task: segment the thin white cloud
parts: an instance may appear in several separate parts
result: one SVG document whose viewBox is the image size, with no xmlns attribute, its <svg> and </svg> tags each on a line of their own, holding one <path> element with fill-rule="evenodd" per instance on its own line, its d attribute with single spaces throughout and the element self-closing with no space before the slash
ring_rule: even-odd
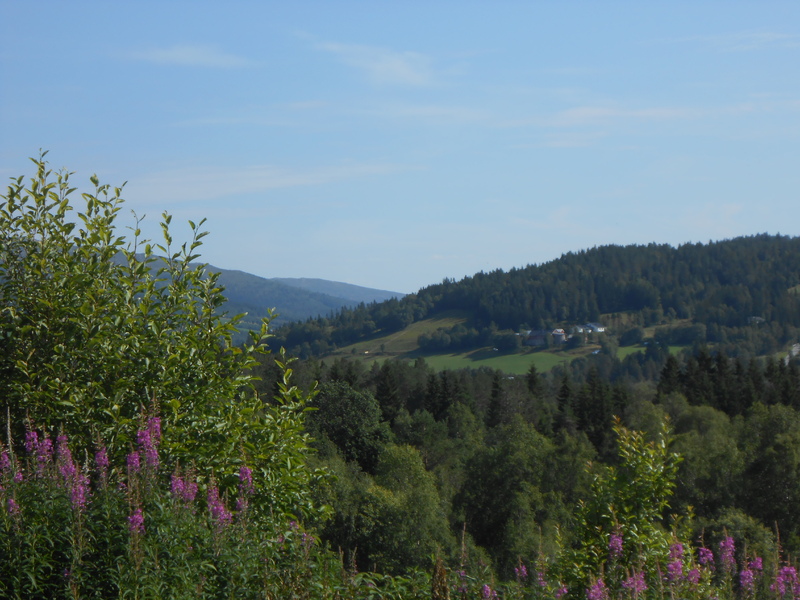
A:
<svg viewBox="0 0 800 600">
<path fill-rule="evenodd" d="M 284 126 L 295 126 L 299 124 L 307 124 L 308 115 L 317 113 L 328 107 L 327 103 L 320 101 L 299 101 L 301 102 L 283 103 L 259 106 L 242 106 L 219 114 L 203 116 L 180 120 L 171 124 L 176 127 L 217 126 L 238 125 L 279 127 Z M 305 120 L 299 122 L 298 115 L 303 115 Z"/>
<path fill-rule="evenodd" d="M 315 168 L 304 170 L 294 170 L 268 165 L 229 168 L 215 167 L 192 167 L 155 173 L 130 182 L 127 188 L 128 196 L 134 197 L 139 204 L 162 204 L 166 201 L 173 203 L 231 198 L 238 195 L 264 192 L 272 189 L 319 185 L 343 180 L 354 179 L 406 170 L 406 166 L 385 164 L 349 164 L 339 166 Z"/>
<path fill-rule="evenodd" d="M 771 31 L 745 31 L 722 34 L 686 37 L 674 40 L 680 42 L 700 42 L 705 43 L 724 51 L 746 51 L 767 48 L 797 48 L 800 44 L 800 36 Z"/>
<path fill-rule="evenodd" d="M 129 57 L 138 60 L 142 60 L 158 64 L 184 66 L 227 69 L 248 67 L 254 64 L 249 59 L 225 52 L 213 45 L 193 45 L 187 44 L 130 52 Z"/>
<path fill-rule="evenodd" d="M 558 112 L 550 121 L 550 126 L 570 126 L 604 122 L 609 120 L 628 119 L 655 120 L 695 118 L 702 115 L 705 111 L 693 108 L 656 107 L 639 109 L 622 109 L 593 106 L 581 106 Z"/>
<path fill-rule="evenodd" d="M 316 47 L 337 56 L 341 61 L 366 73 L 370 79 L 376 83 L 383 84 L 422 86 L 433 83 L 433 74 L 429 58 L 422 54 L 408 51 L 400 52 L 378 47 L 350 44 L 332 43 L 318 43 Z"/>
<path fill-rule="evenodd" d="M 486 121 L 491 119 L 491 114 L 483 110 L 460 106 L 434 105 L 393 105 L 377 110 L 379 116 L 395 118 L 432 119 L 437 121 L 458 122 L 467 122 Z"/>
<path fill-rule="evenodd" d="M 593 146 L 608 134 L 601 132 L 580 132 L 568 131 L 566 132 L 561 132 L 545 134 L 542 146 L 554 148 L 576 148 Z"/>
</svg>

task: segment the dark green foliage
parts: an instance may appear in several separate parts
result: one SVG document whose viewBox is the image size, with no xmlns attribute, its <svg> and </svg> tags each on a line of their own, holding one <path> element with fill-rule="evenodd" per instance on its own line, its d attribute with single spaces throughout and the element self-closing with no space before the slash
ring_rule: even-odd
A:
<svg viewBox="0 0 800 600">
<path fill-rule="evenodd" d="M 365 472 L 374 473 L 380 453 L 391 436 L 386 423 L 382 422 L 380 408 L 374 397 L 368 392 L 358 392 L 345 382 L 330 382 L 322 385 L 311 403 L 311 407 L 315 408 L 307 418 L 309 432 L 318 440 L 327 440 L 333 443 L 346 461 L 355 461 Z"/>
<path fill-rule="evenodd" d="M 330 348 L 399 329 L 412 322 L 450 310 L 459 310 L 470 316 L 470 322 L 420 336 L 419 343 L 422 350 L 436 352 L 489 345 L 503 349 L 515 348 L 514 333 L 525 323 L 539 329 L 559 323 L 581 324 L 611 313 L 632 312 L 639 327 L 666 325 L 679 318 L 693 321 L 675 328 L 664 327 L 656 338 L 663 344 L 723 343 L 727 352 L 743 355 L 767 354 L 780 348 L 797 335 L 800 324 L 800 304 L 791 289 L 800 283 L 800 277 L 794 267 L 800 260 L 800 238 L 760 235 L 706 244 L 627 246 L 607 246 L 565 255 L 548 263 L 517 269 L 479 273 L 458 282 L 451 280 L 426 287 L 401 299 L 349 309 L 313 323 L 289 325 L 277 332 L 276 344 L 298 351 L 303 345 L 324 339 Z M 622 341 L 626 344 L 642 341 L 635 327 Z"/>
</svg>

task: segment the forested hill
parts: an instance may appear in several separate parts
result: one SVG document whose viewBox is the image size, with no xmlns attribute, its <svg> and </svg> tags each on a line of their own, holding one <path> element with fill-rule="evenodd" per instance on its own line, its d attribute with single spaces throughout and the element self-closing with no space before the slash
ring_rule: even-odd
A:
<svg viewBox="0 0 800 600">
<path fill-rule="evenodd" d="M 800 326 L 800 304 L 797 293 L 800 282 L 800 238 L 763 234 L 704 244 L 687 244 L 676 247 L 664 244 L 620 246 L 610 245 L 566 254 L 551 262 L 505 271 L 482 272 L 457 282 L 449 279 L 399 299 L 344 309 L 328 317 L 291 324 L 277 330 L 275 342 L 302 356 L 321 355 L 338 346 L 404 329 L 414 322 L 456 309 L 469 316 L 466 322 L 444 332 L 453 348 L 485 345 L 497 331 L 548 328 L 596 321 L 606 314 L 629 313 L 631 322 L 643 326 L 690 321 L 701 326 L 694 329 L 692 342 L 733 343 L 753 338 L 753 322 L 758 323 L 768 339 L 756 352 L 769 351 L 772 346 L 790 341 Z"/>
</svg>

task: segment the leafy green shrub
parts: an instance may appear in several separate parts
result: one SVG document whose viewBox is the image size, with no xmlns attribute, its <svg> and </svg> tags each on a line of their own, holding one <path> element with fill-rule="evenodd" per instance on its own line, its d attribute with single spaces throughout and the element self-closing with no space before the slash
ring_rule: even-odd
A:
<svg viewBox="0 0 800 600">
<path fill-rule="evenodd" d="M 264 402 L 255 392 L 250 371 L 268 336 L 266 320 L 242 348 L 231 343 L 239 317 L 220 314 L 225 298 L 215 275 L 196 263 L 203 236 L 202 223 L 191 223 L 192 239 L 176 248 L 169 230 L 171 217 L 164 213 L 162 244 L 142 240 L 137 226 L 130 241 L 117 233 L 115 221 L 123 205 L 122 188 L 111 188 L 92 176 L 93 192 L 81 194 L 81 209 L 74 210 L 70 173 L 49 171 L 43 155 L 33 161 L 37 171 L 26 185 L 23 176 L 12 180 L 0 206 L 0 406 L 9 417 L 14 440 L 21 440 L 27 426 L 44 431 L 53 439 L 59 431 L 68 435 L 78 454 L 92 453 L 97 440 L 102 438 L 113 461 L 125 458 L 143 420 L 150 414 L 159 416 L 163 427 L 162 460 L 169 466 L 192 464 L 204 477 L 213 473 L 223 490 L 235 485 L 236 471 L 244 460 L 253 467 L 260 486 L 253 505 L 273 515 L 313 512 L 308 492 L 311 475 L 304 466 L 308 440 L 302 429 L 304 398 L 287 384 L 279 402 Z"/>
</svg>

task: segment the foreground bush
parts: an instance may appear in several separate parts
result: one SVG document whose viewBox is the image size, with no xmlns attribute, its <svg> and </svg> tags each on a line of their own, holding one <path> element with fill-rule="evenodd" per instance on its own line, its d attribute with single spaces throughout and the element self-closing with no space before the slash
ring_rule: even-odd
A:
<svg viewBox="0 0 800 600">
<path fill-rule="evenodd" d="M 172 240 L 170 215 L 163 214 L 161 243 L 142 239 L 137 225 L 129 239 L 119 233 L 115 221 L 123 207 L 122 188 L 112 188 L 91 177 L 92 191 L 77 198 L 68 171 L 52 172 L 42 156 L 34 160 L 35 172 L 31 179 L 15 178 L 0 199 L 0 406 L 3 416 L 9 415 L 12 438 L 19 444 L 28 423 L 54 437 L 59 430 L 68 435 L 77 454 L 91 453 L 98 439 L 103 439 L 110 457 L 117 462 L 125 457 L 147 412 L 157 411 L 163 426 L 161 458 L 170 467 L 191 462 L 205 476 L 213 472 L 223 490 L 235 485 L 238 468 L 246 459 L 259 485 L 253 503 L 276 515 L 314 512 L 308 493 L 311 474 L 304 467 L 308 448 L 302 421 L 303 397 L 290 394 L 278 403 L 257 396 L 250 371 L 268 336 L 268 322 L 241 347 L 234 347 L 232 337 L 240 317 L 223 314 L 225 300 L 217 275 L 197 262 L 204 235 L 203 222 L 191 223 L 191 240 L 181 244 Z"/>
</svg>

